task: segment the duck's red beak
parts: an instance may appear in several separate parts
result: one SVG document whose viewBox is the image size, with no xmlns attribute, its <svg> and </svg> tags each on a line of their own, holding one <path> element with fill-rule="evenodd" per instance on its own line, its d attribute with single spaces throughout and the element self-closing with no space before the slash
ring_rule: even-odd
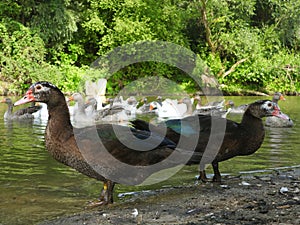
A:
<svg viewBox="0 0 300 225">
<path fill-rule="evenodd" d="M 32 90 L 28 90 L 24 96 L 24 97 L 19 100 L 13 104 L 15 105 L 13 106 L 16 106 L 27 103 L 32 102 L 36 100 L 34 96 L 33 97 L 33 93 Z"/>
<path fill-rule="evenodd" d="M 281 118 L 285 120 L 289 120 L 290 118 L 285 114 L 280 111 L 279 107 L 275 106 L 274 109 L 273 113 L 271 114 L 274 116 Z"/>
</svg>

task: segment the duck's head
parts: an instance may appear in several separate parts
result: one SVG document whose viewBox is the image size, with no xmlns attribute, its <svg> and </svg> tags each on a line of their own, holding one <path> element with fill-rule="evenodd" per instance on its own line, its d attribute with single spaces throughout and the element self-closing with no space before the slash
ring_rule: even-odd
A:
<svg viewBox="0 0 300 225">
<path fill-rule="evenodd" d="M 97 105 L 97 100 L 93 97 L 89 98 L 86 102 L 86 106 L 91 106 L 96 107 Z"/>
<path fill-rule="evenodd" d="M 82 104 L 84 100 L 82 95 L 79 93 L 74 93 L 73 95 L 68 98 L 68 101 L 82 102 Z"/>
<path fill-rule="evenodd" d="M 9 98 L 5 98 L 0 101 L 1 103 L 5 103 L 9 105 L 10 104 L 12 104 L 12 100 Z"/>
<path fill-rule="evenodd" d="M 286 115 L 282 113 L 281 112 L 279 107 L 276 103 L 269 100 L 258 100 L 248 106 L 246 113 L 250 113 L 251 115 L 255 117 L 260 118 L 271 116 L 274 116 L 286 119 Z"/>
<path fill-rule="evenodd" d="M 189 97 L 185 97 L 183 98 L 178 101 L 178 103 L 191 104 L 192 103 L 190 98 Z"/>
<path fill-rule="evenodd" d="M 19 100 L 14 104 L 15 106 L 31 102 L 42 102 L 48 104 L 46 105 L 53 104 L 57 104 L 58 101 L 61 101 L 61 97 L 63 97 L 64 102 L 65 101 L 64 96 L 62 93 L 56 86 L 49 82 L 44 81 L 40 81 L 31 85 L 30 87 L 25 94 L 24 97 Z"/>
<path fill-rule="evenodd" d="M 283 94 L 279 92 L 275 92 L 273 96 L 273 101 L 277 103 L 280 99 L 281 100 L 285 101 L 286 100 L 283 95 Z"/>
<path fill-rule="evenodd" d="M 225 106 L 234 107 L 235 105 L 233 101 L 232 100 L 228 100 L 227 102 L 226 100 Z"/>
</svg>

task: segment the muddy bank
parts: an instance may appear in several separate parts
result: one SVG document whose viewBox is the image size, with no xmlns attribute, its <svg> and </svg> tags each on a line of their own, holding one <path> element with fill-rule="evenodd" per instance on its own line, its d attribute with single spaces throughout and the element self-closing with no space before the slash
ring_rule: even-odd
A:
<svg viewBox="0 0 300 225">
<path fill-rule="evenodd" d="M 168 188 L 147 193 L 142 193 L 136 196 L 132 196 L 123 201 L 104 208 L 85 209 L 79 214 L 65 216 L 57 219 L 42 222 L 43 225 L 58 224 L 119 224 L 225 224 L 300 224 L 300 167 L 287 169 L 273 170 L 267 173 L 245 174 L 235 177 L 223 177 L 223 184 L 203 183 L 196 183 L 189 186 L 183 186 Z M 132 215 L 136 208 L 137 215 Z"/>
</svg>

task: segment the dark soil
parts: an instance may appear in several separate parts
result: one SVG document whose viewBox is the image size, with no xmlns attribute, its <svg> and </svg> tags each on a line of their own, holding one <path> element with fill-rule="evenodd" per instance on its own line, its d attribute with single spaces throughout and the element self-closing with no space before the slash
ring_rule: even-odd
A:
<svg viewBox="0 0 300 225">
<path fill-rule="evenodd" d="M 289 224 L 300 224 L 300 167 L 289 168 L 291 169 L 279 170 L 274 170 L 269 173 L 256 175 L 252 174 L 243 175 L 238 177 L 223 177 L 223 184 L 204 183 L 200 183 L 189 186 L 182 186 L 159 190 L 150 193 L 137 195 L 123 201 L 109 206 L 85 210 L 79 214 L 66 216 L 50 221 L 43 222 L 42 225 L 57 224 L 73 225 L 92 224 L 201 224 Z M 132 214 L 135 208 L 138 212 L 137 217 Z"/>
</svg>

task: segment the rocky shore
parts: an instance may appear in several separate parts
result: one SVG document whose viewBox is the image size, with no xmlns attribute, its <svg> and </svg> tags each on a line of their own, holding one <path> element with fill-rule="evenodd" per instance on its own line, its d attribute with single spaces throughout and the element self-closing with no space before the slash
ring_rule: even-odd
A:
<svg viewBox="0 0 300 225">
<path fill-rule="evenodd" d="M 181 186 L 163 189 L 147 193 L 141 193 L 109 206 L 83 210 L 80 214 L 69 215 L 40 223 L 43 225 L 50 225 L 105 224 L 202 224 L 294 224 L 300 224 L 300 167 L 291 167 L 293 168 L 276 169 L 263 173 L 249 173 L 234 177 L 230 176 L 224 176 L 222 184 L 209 183 L 203 183 L 199 182 L 189 186 Z"/>
</svg>

